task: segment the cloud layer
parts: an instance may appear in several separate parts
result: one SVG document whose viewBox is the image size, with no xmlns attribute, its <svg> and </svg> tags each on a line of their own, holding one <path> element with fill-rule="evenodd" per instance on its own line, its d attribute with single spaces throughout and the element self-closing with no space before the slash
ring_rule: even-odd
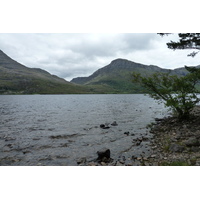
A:
<svg viewBox="0 0 200 200">
<path fill-rule="evenodd" d="M 187 51 L 174 51 L 167 49 L 166 42 L 172 40 L 176 40 L 176 35 L 172 35 L 167 37 L 161 37 L 154 33 L 139 33 L 115 34 L 111 33 L 107 34 L 71 33 L 65 33 L 46 34 L 48 33 L 37 34 L 23 33 L 19 34 L 11 33 L 10 34 L 2 33 L 0 35 L 0 49 L 4 51 L 10 57 L 28 67 L 37 68 L 41 68 L 51 73 L 59 76 L 68 80 L 78 76 L 88 76 L 98 69 L 108 64 L 113 60 L 118 58 L 122 58 L 148 65 L 157 65 L 164 68 L 173 68 L 182 67 L 185 65 L 199 65 L 198 56 L 195 58 L 187 57 Z"/>
</svg>

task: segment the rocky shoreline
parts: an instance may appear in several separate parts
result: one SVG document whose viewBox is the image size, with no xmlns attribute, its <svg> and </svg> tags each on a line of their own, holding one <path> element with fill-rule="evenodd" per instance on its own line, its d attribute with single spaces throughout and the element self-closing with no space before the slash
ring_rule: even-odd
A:
<svg viewBox="0 0 200 200">
<path fill-rule="evenodd" d="M 200 106 L 196 106 L 192 112 L 192 115 L 190 119 L 181 121 L 174 117 L 169 117 L 161 119 L 155 119 L 155 123 L 151 124 L 150 134 L 151 133 L 154 135 L 150 142 L 152 150 L 151 155 L 147 157 L 143 156 L 138 157 L 134 156 L 127 158 L 124 156 L 119 156 L 118 160 L 113 160 L 112 157 L 106 156 L 96 160 L 88 161 L 85 159 L 79 160 L 77 163 L 82 166 L 200 166 Z M 134 145 L 138 145 L 146 139 L 148 140 L 148 138 L 141 138 L 134 141 Z M 105 149 L 106 152 L 110 149 Z"/>
<path fill-rule="evenodd" d="M 158 156 L 154 160 L 158 165 L 165 166 L 200 166 L 200 110 L 200 106 L 196 106 L 192 112 L 192 115 L 189 120 L 185 120 L 181 121 L 174 117 L 169 117 L 158 122 L 153 126 L 151 131 L 154 136 L 153 146 L 155 153 Z"/>
</svg>

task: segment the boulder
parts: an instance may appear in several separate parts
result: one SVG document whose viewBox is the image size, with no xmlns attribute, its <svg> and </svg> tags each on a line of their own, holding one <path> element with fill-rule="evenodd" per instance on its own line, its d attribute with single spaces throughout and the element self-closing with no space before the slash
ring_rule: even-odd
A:
<svg viewBox="0 0 200 200">
<path fill-rule="evenodd" d="M 185 148 L 183 148 L 185 147 L 178 144 L 172 143 L 169 148 L 169 151 L 172 152 L 183 152 Z"/>
<path fill-rule="evenodd" d="M 185 145 L 189 147 L 195 146 L 199 146 L 200 144 L 198 139 L 194 137 L 193 137 L 189 138 L 189 139 L 185 141 Z"/>
<path fill-rule="evenodd" d="M 104 158 L 109 159 L 110 157 L 110 149 L 106 148 L 104 148 L 102 149 L 98 151 L 97 152 L 98 158 L 96 159 L 101 160 Z"/>
</svg>

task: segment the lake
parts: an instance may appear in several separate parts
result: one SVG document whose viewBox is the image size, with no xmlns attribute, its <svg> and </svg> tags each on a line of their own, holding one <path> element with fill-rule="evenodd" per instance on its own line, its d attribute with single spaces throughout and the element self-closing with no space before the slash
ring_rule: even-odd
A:
<svg viewBox="0 0 200 200">
<path fill-rule="evenodd" d="M 0 165 L 7 165 L 34 166 L 38 165 L 59 166 L 73 166 L 77 165 L 77 160 L 84 157 L 89 161 L 97 158 L 96 152 L 104 147 L 109 148 L 111 152 L 111 158 L 116 160 L 125 156 L 129 161 L 133 155 L 138 156 L 142 154 L 146 156 L 151 155 L 151 147 L 148 142 L 152 137 L 151 133 L 146 129 L 146 125 L 154 121 L 155 118 L 160 118 L 167 115 L 167 111 L 162 104 L 158 104 L 152 99 L 147 96 L 140 94 L 110 94 L 108 95 L 0 95 L 0 111 L 1 115 L 0 122 Z M 133 144 L 133 140 L 144 135 L 148 140 L 137 146 Z M 106 124 L 111 128 L 107 129 L 99 128 L 101 124 Z M 118 125 L 114 127 L 110 124 L 116 121 Z M 130 134 L 123 134 L 128 131 Z"/>
</svg>

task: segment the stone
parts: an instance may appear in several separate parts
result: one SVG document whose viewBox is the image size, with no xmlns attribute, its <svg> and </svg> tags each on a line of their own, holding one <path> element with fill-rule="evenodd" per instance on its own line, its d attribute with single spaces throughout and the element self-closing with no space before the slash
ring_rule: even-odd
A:
<svg viewBox="0 0 200 200">
<path fill-rule="evenodd" d="M 106 126 L 102 129 L 109 129 L 111 127 L 108 126 Z"/>
<path fill-rule="evenodd" d="M 104 128 L 105 126 L 106 125 L 102 124 L 101 123 L 100 128 Z"/>
<path fill-rule="evenodd" d="M 198 146 L 192 146 L 190 149 L 191 152 L 199 152 L 199 150 L 200 150 Z"/>
<path fill-rule="evenodd" d="M 86 163 L 87 160 L 86 157 L 81 157 L 83 158 L 80 158 L 77 160 L 77 164 L 81 164 Z"/>
<path fill-rule="evenodd" d="M 115 121 L 110 125 L 114 126 L 118 126 L 117 122 Z"/>
<path fill-rule="evenodd" d="M 98 151 L 97 152 L 98 158 L 96 159 L 101 160 L 104 158 L 105 158 L 109 159 L 110 157 L 110 149 L 106 148 L 104 148 L 102 149 Z"/>
<path fill-rule="evenodd" d="M 185 145 L 189 147 L 195 146 L 199 146 L 200 144 L 198 140 L 194 137 L 193 137 L 189 138 L 189 139 L 185 141 Z"/>
<path fill-rule="evenodd" d="M 128 136 L 130 133 L 128 132 L 124 132 L 124 134 Z"/>
<path fill-rule="evenodd" d="M 105 129 L 109 129 L 110 127 L 104 124 L 102 124 L 101 123 L 100 128 Z"/>
<path fill-rule="evenodd" d="M 183 148 L 185 147 L 175 143 L 172 143 L 169 148 L 169 151 L 172 152 L 183 152 L 185 148 Z"/>
<path fill-rule="evenodd" d="M 164 120 L 163 118 L 155 118 L 155 120 L 156 122 L 160 122 Z"/>
</svg>

